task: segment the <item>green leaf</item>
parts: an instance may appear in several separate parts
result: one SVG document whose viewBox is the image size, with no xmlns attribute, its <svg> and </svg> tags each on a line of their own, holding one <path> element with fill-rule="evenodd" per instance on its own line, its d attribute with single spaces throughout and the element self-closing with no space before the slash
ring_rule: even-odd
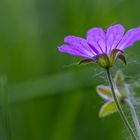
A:
<svg viewBox="0 0 140 140">
<path fill-rule="evenodd" d="M 107 55 L 106 54 L 102 54 L 99 58 L 98 60 L 98 64 L 102 67 L 105 68 L 109 68 L 110 66 L 110 61 Z"/>
<path fill-rule="evenodd" d="M 108 100 L 113 100 L 112 95 L 111 88 L 108 86 L 100 85 L 96 87 L 96 90 L 99 96 L 101 96 L 103 99 Z"/>
<path fill-rule="evenodd" d="M 101 108 L 99 112 L 99 117 L 102 118 L 112 114 L 116 112 L 117 112 L 117 108 L 116 105 L 114 101 L 110 101 L 112 102 L 108 102 L 104 104 Z"/>
</svg>

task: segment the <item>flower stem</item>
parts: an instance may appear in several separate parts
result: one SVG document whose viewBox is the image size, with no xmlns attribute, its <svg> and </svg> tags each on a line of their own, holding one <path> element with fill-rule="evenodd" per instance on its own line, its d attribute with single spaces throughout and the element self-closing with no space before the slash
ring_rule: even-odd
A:
<svg viewBox="0 0 140 140">
<path fill-rule="evenodd" d="M 9 107 L 7 96 L 5 89 L 6 87 L 5 88 L 6 84 L 6 79 L 4 78 L 7 78 L 3 76 L 1 77 L 0 78 L 0 105 L 1 109 L 0 112 L 2 120 L 2 133 L 0 137 L 3 139 L 1 140 L 11 140 L 11 133 L 9 125 L 9 112 L 8 105 Z"/>
<path fill-rule="evenodd" d="M 131 101 L 129 100 L 131 99 L 126 99 L 125 101 L 128 106 L 129 106 L 132 116 L 134 123 L 134 124 L 136 128 L 137 134 L 140 140 L 140 125 L 136 112 L 134 107 Z"/>
<path fill-rule="evenodd" d="M 127 128 L 128 128 L 129 132 L 133 138 L 134 140 L 138 140 L 133 130 L 130 125 L 124 112 L 119 102 L 115 93 L 115 90 L 113 85 L 113 81 L 111 75 L 109 67 L 107 70 L 106 68 L 107 72 L 107 76 L 111 87 L 113 97 L 116 105 L 119 113 L 123 121 Z"/>
</svg>

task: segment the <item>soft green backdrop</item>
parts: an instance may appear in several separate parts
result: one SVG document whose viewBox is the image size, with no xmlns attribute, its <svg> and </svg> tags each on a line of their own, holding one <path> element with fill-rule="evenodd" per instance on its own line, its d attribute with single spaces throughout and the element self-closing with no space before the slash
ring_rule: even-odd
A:
<svg viewBox="0 0 140 140">
<path fill-rule="evenodd" d="M 0 92 L 0 140 L 130 140 L 129 136 L 118 114 L 115 114 L 104 119 L 100 119 L 98 116 L 98 112 L 104 101 L 96 95 L 96 85 L 106 83 L 105 74 L 103 70 L 94 65 L 89 65 L 77 66 L 76 64 L 79 59 L 68 55 L 59 53 L 57 49 L 58 45 L 63 44 L 63 39 L 65 36 L 73 34 L 78 36 L 85 37 L 87 29 L 96 26 L 101 26 L 105 28 L 112 24 L 119 23 L 123 24 L 127 29 L 138 26 L 140 25 L 140 13 L 139 15 L 140 4 L 140 0 L 57 0 L 1 0 L 0 5 L 0 81 L 1 85 Z M 139 77 L 139 67 L 140 54 L 140 43 L 136 43 L 133 47 L 127 50 L 127 55 L 129 63 L 127 67 L 122 64 L 118 64 L 118 67 L 122 69 L 126 75 Z M 114 73 L 117 69 L 117 65 L 113 70 Z"/>
</svg>

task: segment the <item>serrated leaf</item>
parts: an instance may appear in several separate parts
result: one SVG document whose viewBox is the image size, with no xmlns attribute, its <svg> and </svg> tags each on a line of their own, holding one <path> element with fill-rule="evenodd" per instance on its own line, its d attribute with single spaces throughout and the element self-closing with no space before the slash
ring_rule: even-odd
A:
<svg viewBox="0 0 140 140">
<path fill-rule="evenodd" d="M 96 87 L 96 90 L 99 96 L 101 96 L 103 99 L 108 100 L 113 100 L 112 95 L 111 88 L 108 86 L 100 85 Z"/>
<path fill-rule="evenodd" d="M 114 101 L 110 101 L 112 102 L 108 102 L 104 104 L 101 108 L 99 112 L 99 117 L 102 118 L 110 115 L 118 111 L 116 105 Z"/>
<path fill-rule="evenodd" d="M 110 61 L 107 55 L 105 54 L 103 54 L 99 57 L 98 62 L 98 63 L 101 67 L 106 68 L 110 67 Z"/>
</svg>

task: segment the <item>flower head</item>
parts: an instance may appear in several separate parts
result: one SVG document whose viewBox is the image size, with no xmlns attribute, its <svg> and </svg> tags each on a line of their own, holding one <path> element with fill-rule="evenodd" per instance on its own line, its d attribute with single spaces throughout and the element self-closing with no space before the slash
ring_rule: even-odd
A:
<svg viewBox="0 0 140 140">
<path fill-rule="evenodd" d="M 111 67 L 113 65 L 117 58 L 119 58 L 125 62 L 126 64 L 126 62 L 123 51 L 129 47 L 133 45 L 133 43 L 139 40 L 140 40 L 140 27 L 135 28 L 128 30 L 125 34 L 125 30 L 123 26 L 119 24 L 115 24 L 117 25 L 110 26 L 105 32 L 102 28 L 97 28 L 97 27 L 90 29 L 87 33 L 86 39 L 74 36 L 68 36 L 64 38 L 64 42 L 67 44 L 62 45 L 59 47 L 58 48 L 60 52 L 67 53 L 71 55 L 83 57 L 85 59 L 81 61 L 81 63 L 85 62 L 90 61 L 97 63 L 101 66 L 105 68 Z"/>
</svg>

